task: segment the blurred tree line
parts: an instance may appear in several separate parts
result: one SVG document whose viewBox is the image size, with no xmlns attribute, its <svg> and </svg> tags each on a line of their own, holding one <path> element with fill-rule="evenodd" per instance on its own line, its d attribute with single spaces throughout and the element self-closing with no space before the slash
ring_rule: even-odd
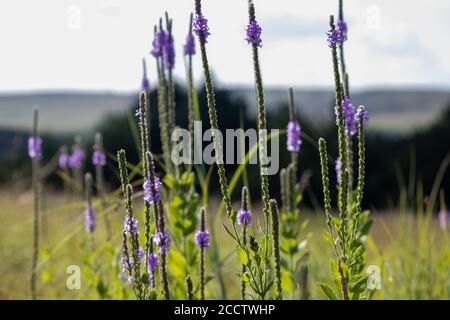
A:
<svg viewBox="0 0 450 320">
<path fill-rule="evenodd" d="M 405 137 L 387 134 L 371 133 L 369 128 L 366 141 L 366 192 L 364 200 L 366 207 L 379 209 L 391 207 L 397 203 L 401 190 L 407 190 L 410 203 L 414 203 L 414 184 L 422 181 L 426 195 L 430 192 L 437 172 L 444 158 L 449 155 L 450 119 L 450 103 L 446 110 L 432 126 Z M 329 166 L 332 186 L 335 182 L 334 163 L 337 153 L 336 128 L 334 122 L 310 118 L 303 114 L 301 97 L 296 97 L 298 116 L 304 136 L 299 157 L 299 174 L 309 178 L 305 191 L 303 203 L 314 207 L 321 206 L 322 198 L 318 150 L 316 144 L 319 137 L 325 137 L 329 144 L 330 160 Z M 13 182 L 24 188 L 28 187 L 30 168 L 26 149 L 28 133 L 0 130 L 0 181 L 4 184 Z M 95 129 L 103 134 L 105 151 L 114 156 L 120 148 L 126 149 L 128 160 L 133 163 L 139 163 L 135 111 L 139 101 L 135 101 L 126 114 L 109 114 Z M 242 122 L 244 129 L 256 127 L 256 120 L 248 114 L 249 108 L 256 108 L 256 104 L 250 106 L 242 99 L 234 98 L 229 89 L 217 88 L 216 92 L 219 126 L 223 130 L 240 128 Z M 157 107 L 157 94 L 153 90 L 151 94 L 150 127 L 150 142 L 152 151 L 156 154 L 161 154 L 161 148 Z M 58 150 L 62 144 L 71 145 L 74 137 L 64 136 L 44 136 L 44 156 L 43 163 L 51 162 L 56 165 Z M 185 87 L 176 86 L 176 117 L 177 125 L 187 129 L 187 99 Z M 281 105 L 268 115 L 268 128 L 285 129 L 288 121 L 287 105 Z M 248 165 L 247 172 L 252 199 L 259 197 L 258 170 L 256 165 Z M 203 132 L 209 128 L 208 115 L 204 90 L 198 90 Z M 110 160 L 105 172 L 107 181 L 112 188 L 119 185 L 115 163 Z M 92 153 L 93 133 L 84 135 L 83 143 L 87 152 L 86 170 L 93 171 L 90 159 Z M 281 135 L 280 140 L 280 170 L 290 162 L 290 156 L 286 149 L 286 135 Z M 279 195 L 279 175 L 270 176 L 271 194 Z M 61 179 L 53 174 L 46 177 L 49 184 L 56 187 L 61 186 Z M 214 173 L 210 185 L 211 193 L 217 192 L 218 178 Z M 450 190 L 449 172 L 445 173 L 442 186 L 443 190 Z M 237 165 L 225 165 L 230 178 Z M 333 113 L 333 101 L 330 101 L 330 113 Z M 234 196 L 238 199 L 239 186 Z M 356 140 L 354 144 L 356 156 Z M 203 147 L 210 143 L 204 142 Z M 368 108 L 370 118 L 370 105 Z"/>
</svg>

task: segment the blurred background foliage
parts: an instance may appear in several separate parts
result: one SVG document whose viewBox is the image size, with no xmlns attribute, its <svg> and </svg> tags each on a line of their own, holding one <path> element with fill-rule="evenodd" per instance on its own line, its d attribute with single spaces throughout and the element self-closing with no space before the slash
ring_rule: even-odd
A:
<svg viewBox="0 0 450 320">
<path fill-rule="evenodd" d="M 419 128 L 407 134 L 369 129 L 367 136 L 366 183 L 365 207 L 376 209 L 383 209 L 391 207 L 397 202 L 401 189 L 411 190 L 407 198 L 412 202 L 414 197 L 414 184 L 419 181 L 423 183 L 425 194 L 429 193 L 440 165 L 449 152 L 450 122 L 450 101 L 434 122 L 428 126 Z M 329 117 L 323 117 L 313 113 L 305 114 L 302 110 L 302 96 L 297 96 L 297 109 L 304 136 L 302 147 L 299 157 L 299 167 L 300 173 L 308 172 L 311 176 L 303 202 L 307 206 L 317 208 L 321 201 L 321 188 L 318 150 L 315 143 L 319 137 L 325 137 L 329 144 L 330 159 L 334 162 L 337 152 L 337 148 L 334 137 L 336 133 L 333 117 L 333 97 L 329 99 Z M 136 126 L 134 114 L 137 106 L 137 93 L 136 100 L 127 107 L 125 112 L 110 112 L 91 130 L 79 133 L 83 138 L 83 144 L 87 152 L 86 171 L 93 171 L 90 161 L 92 150 L 94 131 L 103 133 L 105 150 L 112 156 L 121 148 L 127 150 L 129 162 L 138 163 L 139 159 L 134 134 Z M 26 152 L 26 142 L 29 132 L 19 129 L 0 129 L 0 181 L 3 185 L 13 180 L 16 186 L 24 189 L 29 186 L 30 167 Z M 240 127 L 241 122 L 245 128 L 256 128 L 256 120 L 252 111 L 255 106 L 250 104 L 248 100 L 234 94 L 232 90 L 218 86 L 216 94 L 220 129 L 235 129 Z M 69 146 L 73 143 L 73 135 L 65 133 L 60 134 L 44 132 L 44 165 L 48 163 L 49 171 L 56 162 L 56 156 L 61 145 L 65 144 Z M 151 96 L 150 130 L 151 148 L 154 153 L 161 153 L 156 91 L 152 91 Z M 269 109 L 268 120 L 270 128 L 285 129 L 288 119 L 287 104 L 282 103 L 277 106 Z M 177 85 L 176 92 L 177 125 L 187 129 L 187 99 L 185 86 Z M 259 197 L 259 185 L 255 182 L 259 181 L 257 167 L 251 165 L 246 168 L 249 177 L 252 197 Z M 106 171 L 106 179 L 111 189 L 118 187 L 117 170 L 113 161 L 109 161 Z M 198 90 L 203 131 L 209 128 L 204 90 Z M 280 168 L 285 167 L 289 160 L 289 153 L 283 152 L 286 146 L 285 135 L 280 136 Z M 59 187 L 62 181 L 53 173 L 46 178 L 47 187 Z M 278 176 L 272 176 L 270 183 L 272 194 L 278 194 L 279 186 Z M 449 172 L 443 178 L 443 190 L 450 190 Z M 217 176 L 212 176 L 211 193 L 217 192 Z M 236 165 L 227 165 L 227 172 L 231 175 Z M 204 141 L 203 146 L 210 144 Z M 368 107 L 370 117 L 371 106 Z"/>
</svg>

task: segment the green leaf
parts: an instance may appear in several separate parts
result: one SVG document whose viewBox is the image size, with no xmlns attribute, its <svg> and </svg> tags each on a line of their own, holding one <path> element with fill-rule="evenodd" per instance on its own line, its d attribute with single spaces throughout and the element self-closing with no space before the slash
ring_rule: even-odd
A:
<svg viewBox="0 0 450 320">
<path fill-rule="evenodd" d="M 371 219 L 367 221 L 366 221 L 364 225 L 361 227 L 360 232 L 361 236 L 367 236 L 373 224 L 373 220 Z"/>
<path fill-rule="evenodd" d="M 329 231 L 324 229 L 323 232 L 324 239 L 331 245 L 329 246 L 333 246 L 333 243 L 334 241 Z"/>
<path fill-rule="evenodd" d="M 338 298 L 333 289 L 327 284 L 323 283 L 319 283 L 320 286 L 322 291 L 329 299 L 334 300 L 338 300 Z"/>
<path fill-rule="evenodd" d="M 175 180 L 173 176 L 169 174 L 167 175 L 166 175 L 164 179 L 164 183 L 166 184 L 168 188 L 173 189 L 175 188 Z"/>
<path fill-rule="evenodd" d="M 303 198 L 303 194 L 299 192 L 300 193 L 297 193 L 295 200 L 295 202 L 297 205 L 301 202 Z"/>
<path fill-rule="evenodd" d="M 169 257 L 169 262 L 168 266 L 170 273 L 174 275 L 175 277 L 183 279 L 183 282 L 186 274 L 187 267 L 187 263 L 185 257 L 179 252 L 175 250 L 170 250 Z"/>
<path fill-rule="evenodd" d="M 286 291 L 290 292 L 294 290 L 294 283 L 292 274 L 288 271 L 284 269 L 282 269 L 281 272 L 281 277 L 282 289 Z"/>
<path fill-rule="evenodd" d="M 240 246 L 237 246 L 237 253 L 240 260 L 243 265 L 248 265 L 249 261 L 249 257 L 247 249 L 244 248 Z"/>
<path fill-rule="evenodd" d="M 174 208 L 178 208 L 184 205 L 185 204 L 185 200 L 181 197 L 178 195 L 176 195 L 173 199 L 171 203 L 171 204 Z"/>
</svg>

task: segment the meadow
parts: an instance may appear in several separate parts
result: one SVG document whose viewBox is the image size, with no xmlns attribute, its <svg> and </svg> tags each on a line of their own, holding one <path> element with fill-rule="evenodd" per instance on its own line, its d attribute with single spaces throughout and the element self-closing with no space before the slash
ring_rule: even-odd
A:
<svg viewBox="0 0 450 320">
<path fill-rule="evenodd" d="M 272 130 L 267 112 L 263 82 L 264 66 L 259 60 L 259 53 L 263 48 L 263 34 L 253 1 L 248 0 L 248 26 L 243 32 L 254 72 L 256 128 L 247 128 L 257 141 L 246 150 L 246 135 L 238 135 L 238 148 L 230 150 L 223 140 L 219 121 L 220 111 L 208 60 L 208 41 L 215 41 L 200 0 L 195 0 L 183 48 L 186 72 L 187 103 L 184 129 L 177 123 L 180 116 L 175 93 L 174 67 L 175 45 L 172 33 L 173 21 L 168 13 L 155 24 L 151 55 L 158 69 L 156 91 L 151 91 L 144 59 L 142 86 L 138 106 L 128 117 L 129 131 L 119 134 L 133 137 L 134 147 L 107 149 L 102 132 L 96 132 L 93 145 L 86 145 L 80 136 L 75 137 L 71 146 L 61 145 L 59 151 L 44 162 L 45 139 L 40 134 L 40 109 L 32 108 L 32 133 L 28 138 L 28 159 L 31 176 L 7 182 L 0 190 L 0 251 L 0 299 L 180 299 L 307 300 L 311 299 L 354 300 L 389 299 L 450 299 L 450 255 L 449 218 L 444 187 L 450 156 L 443 158 L 430 189 L 412 172 L 407 183 L 400 183 L 399 195 L 385 194 L 386 198 L 399 199 L 387 209 L 366 208 L 366 126 L 370 124 L 370 107 L 353 105 L 344 52 L 348 32 L 341 0 L 337 17 L 331 15 L 324 45 L 329 47 L 331 61 L 330 80 L 335 90 L 333 134 L 315 140 L 303 129 L 296 105 L 297 96 L 293 88 L 285 89 L 288 100 L 288 120 L 283 130 Z M 298 163 L 307 141 L 313 148 L 320 173 L 321 188 L 313 207 L 304 202 L 311 172 Z M 202 113 L 206 109 L 210 130 L 208 143 L 202 154 L 204 162 L 191 162 L 198 152 L 191 139 Z M 193 79 L 193 57 L 199 57 L 203 68 L 205 101 L 201 103 Z M 153 149 L 155 139 L 150 128 L 152 110 L 157 110 L 158 131 L 162 152 L 156 154 Z M 243 160 L 231 169 L 224 164 L 230 152 L 243 150 Z M 286 154 L 289 161 L 278 166 L 278 152 Z M 257 171 L 256 175 L 248 176 L 249 167 Z M 287 141 L 280 148 L 279 139 Z M 238 127 L 244 129 L 242 120 Z"/>
</svg>

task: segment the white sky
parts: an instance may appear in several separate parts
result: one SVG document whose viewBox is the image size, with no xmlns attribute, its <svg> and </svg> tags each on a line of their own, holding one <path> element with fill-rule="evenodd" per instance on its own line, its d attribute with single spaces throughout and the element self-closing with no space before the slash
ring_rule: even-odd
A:
<svg viewBox="0 0 450 320">
<path fill-rule="evenodd" d="M 187 30 L 189 13 L 193 10 L 193 0 L 0 0 L 0 91 L 69 89 L 108 90 L 126 91 L 139 89 L 141 74 L 141 57 L 148 57 L 150 80 L 154 83 L 154 62 L 148 53 L 153 35 L 153 26 L 166 9 L 174 20 L 174 33 L 177 46 L 176 75 L 185 78 L 181 50 Z M 349 39 L 346 43 L 346 59 L 353 87 L 426 85 L 450 88 L 450 46 L 448 35 L 450 28 L 450 0 L 344 0 L 346 20 L 349 26 Z M 329 15 L 337 13 L 337 0 L 255 0 L 258 20 L 263 29 L 263 46 L 261 57 L 264 83 L 270 85 L 329 86 L 332 82 L 330 55 L 325 38 Z M 224 84 L 251 84 L 253 80 L 250 49 L 244 40 L 247 17 L 247 0 L 203 0 L 204 13 L 209 20 L 211 32 L 207 49 L 211 66 L 216 77 Z M 195 59 L 197 80 L 201 74 L 199 55 Z"/>
</svg>

